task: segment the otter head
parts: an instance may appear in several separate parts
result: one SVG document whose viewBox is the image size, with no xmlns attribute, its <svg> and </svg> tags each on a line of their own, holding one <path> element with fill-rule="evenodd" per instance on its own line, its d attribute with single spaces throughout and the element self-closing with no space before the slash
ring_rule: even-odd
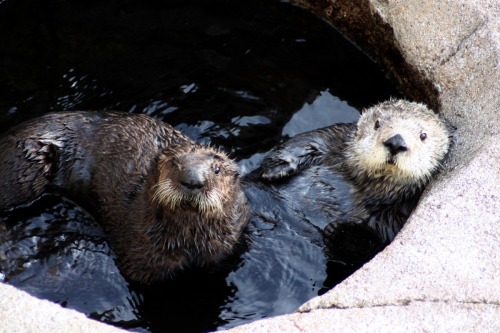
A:
<svg viewBox="0 0 500 333">
<path fill-rule="evenodd" d="M 449 148 L 449 132 L 446 125 L 438 116 L 421 104 L 400 100 L 391 100 L 365 110 L 358 121 L 356 134 L 352 146 L 350 158 L 368 177 L 382 177 L 406 184 L 418 184 L 425 183 L 438 168 Z"/>
<path fill-rule="evenodd" d="M 163 151 L 159 160 L 159 177 L 154 194 L 154 200 L 160 205 L 178 214 L 193 212 L 208 219 L 219 219 L 226 216 L 233 209 L 227 205 L 234 204 L 240 192 L 238 166 L 222 152 L 212 148 L 199 145 L 191 144 L 173 146 Z"/>
</svg>

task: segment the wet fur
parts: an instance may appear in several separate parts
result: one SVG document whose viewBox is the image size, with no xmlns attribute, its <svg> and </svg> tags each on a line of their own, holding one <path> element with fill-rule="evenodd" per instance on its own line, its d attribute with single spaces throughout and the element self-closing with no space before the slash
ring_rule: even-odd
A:
<svg viewBox="0 0 500 333">
<path fill-rule="evenodd" d="M 30 202 L 46 192 L 59 193 L 72 199 L 94 214 L 106 232 L 109 241 L 117 255 L 122 271 L 131 279 L 146 282 L 164 279 L 188 267 L 208 266 L 216 264 L 231 253 L 248 219 L 248 212 L 245 196 L 240 188 L 237 166 L 220 151 L 195 143 L 167 124 L 146 116 L 112 112 L 61 112 L 47 115 L 19 125 L 0 138 L 0 148 L 4 155 L 0 163 L 0 209 L 8 209 Z M 176 170 L 171 161 L 182 155 L 200 155 L 207 163 L 198 166 L 206 173 L 207 186 L 195 195 L 177 194 L 184 193 L 176 182 Z M 218 174 L 212 173 L 211 168 L 215 163 L 219 169 Z"/>
<path fill-rule="evenodd" d="M 332 185 L 332 194 L 345 196 L 349 198 L 351 205 L 348 209 L 339 209 L 335 197 L 323 199 L 328 202 L 317 208 L 332 217 L 324 232 L 324 240 L 327 247 L 334 257 L 348 257 L 351 261 L 357 257 L 361 261 L 373 255 L 390 242 L 400 230 L 414 208 L 425 186 L 439 169 L 440 165 L 448 150 L 450 131 L 446 123 L 423 105 L 400 100 L 392 100 L 377 105 L 364 111 L 357 124 L 339 124 L 298 135 L 272 151 L 264 160 L 260 172 L 263 179 L 273 186 L 287 182 L 298 183 L 294 178 L 304 178 L 312 180 L 318 172 L 315 168 L 319 168 L 326 176 L 337 175 L 347 184 L 350 190 L 341 192 Z M 392 156 L 384 142 L 397 134 L 401 135 L 407 145 L 407 150 Z M 369 235 L 370 241 L 353 246 L 356 242 L 357 235 Z"/>
</svg>

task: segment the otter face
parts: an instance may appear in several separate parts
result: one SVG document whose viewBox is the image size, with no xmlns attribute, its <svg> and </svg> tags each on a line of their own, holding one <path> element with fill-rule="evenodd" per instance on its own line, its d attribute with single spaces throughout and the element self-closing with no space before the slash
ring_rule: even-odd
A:
<svg viewBox="0 0 500 333">
<path fill-rule="evenodd" d="M 353 145 L 353 158 L 358 166 L 370 176 L 391 176 L 406 183 L 426 181 L 437 169 L 448 150 L 449 144 L 449 133 L 445 125 L 438 116 L 421 104 L 398 100 L 383 103 L 366 110 L 361 116 L 357 126 L 357 130 Z"/>
<path fill-rule="evenodd" d="M 186 147 L 175 146 L 164 151 L 160 158 L 159 165 L 159 177 L 154 196 L 154 200 L 165 207 L 170 209 L 193 210 L 208 217 L 212 214 L 220 217 L 227 210 L 226 203 L 231 201 L 239 187 L 239 177 L 237 165 L 228 158 L 225 154 L 210 147 L 196 146 L 190 145 Z"/>
</svg>

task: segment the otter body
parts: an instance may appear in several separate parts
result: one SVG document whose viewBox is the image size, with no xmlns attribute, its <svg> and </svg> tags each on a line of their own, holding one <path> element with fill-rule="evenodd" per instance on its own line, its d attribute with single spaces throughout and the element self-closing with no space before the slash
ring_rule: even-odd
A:
<svg viewBox="0 0 500 333">
<path fill-rule="evenodd" d="M 0 209 L 9 209 L 32 201 L 46 192 L 59 193 L 75 201 L 95 214 L 118 258 L 122 270 L 130 279 L 145 282 L 164 279 L 187 267 L 196 267 L 216 264 L 232 252 L 248 220 L 248 210 L 245 196 L 240 187 L 237 166 L 221 152 L 195 143 L 170 126 L 147 116 L 113 112 L 60 112 L 46 115 L 19 125 L 0 138 L 0 146 L 3 156 L 0 162 Z"/>
<path fill-rule="evenodd" d="M 250 204 L 256 199 L 255 192 L 270 192 L 268 201 L 274 215 L 286 214 L 289 221 L 314 221 L 316 228 L 324 229 L 323 238 L 328 250 L 335 258 L 352 262 L 363 262 L 378 252 L 394 238 L 414 208 L 425 186 L 439 167 L 449 148 L 449 129 L 441 119 L 423 105 L 400 100 L 392 100 L 375 106 L 364 111 L 357 124 L 338 124 L 298 135 L 273 150 L 264 160 L 260 169 L 251 176 L 255 179 L 259 176 L 266 182 L 246 189 Z"/>
<path fill-rule="evenodd" d="M 423 105 L 402 101 L 389 101 L 365 110 L 357 124 L 339 124 L 298 135 L 272 151 L 259 169 L 244 177 L 241 186 L 235 165 L 222 153 L 196 144 L 169 126 L 146 116 L 121 113 L 72 112 L 51 114 L 23 124 L 12 130 L 0 139 L 0 148 L 4 155 L 0 163 L 0 208 L 6 209 L 32 200 L 46 192 L 62 193 L 95 212 L 117 254 L 123 272 L 134 280 L 149 281 L 161 279 L 189 266 L 203 266 L 218 262 L 231 252 L 248 220 L 247 196 L 255 226 L 260 219 L 267 223 L 279 223 L 316 244 L 326 243 L 328 250 L 334 257 L 353 262 L 363 262 L 389 243 L 401 228 L 416 204 L 425 186 L 437 170 L 449 147 L 449 132 L 443 121 Z"/>
</svg>

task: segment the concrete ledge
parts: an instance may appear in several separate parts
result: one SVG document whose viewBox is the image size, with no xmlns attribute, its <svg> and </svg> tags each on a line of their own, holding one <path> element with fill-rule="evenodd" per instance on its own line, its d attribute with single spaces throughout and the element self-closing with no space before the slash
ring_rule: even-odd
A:
<svg viewBox="0 0 500 333">
<path fill-rule="evenodd" d="M 27 332 L 48 333 L 61 332 L 84 333 L 91 332 L 110 333 L 127 332 L 117 328 L 88 319 L 83 314 L 76 311 L 63 308 L 58 305 L 48 301 L 38 299 L 9 285 L 0 284 L 0 333 L 22 333 Z"/>
<path fill-rule="evenodd" d="M 302 332 L 313 332 L 317 333 L 326 332 L 423 332 L 491 332 L 500 329 L 499 325 L 491 326 L 490 322 L 495 322 L 500 314 L 500 307 L 491 305 L 459 303 L 441 303 L 413 302 L 404 306 L 380 306 L 372 308 L 353 308 L 333 311 L 320 309 L 307 313 L 299 313 L 266 321 L 259 321 L 235 328 L 230 331 L 237 333 L 250 332 L 285 332 L 289 333 Z"/>
</svg>

